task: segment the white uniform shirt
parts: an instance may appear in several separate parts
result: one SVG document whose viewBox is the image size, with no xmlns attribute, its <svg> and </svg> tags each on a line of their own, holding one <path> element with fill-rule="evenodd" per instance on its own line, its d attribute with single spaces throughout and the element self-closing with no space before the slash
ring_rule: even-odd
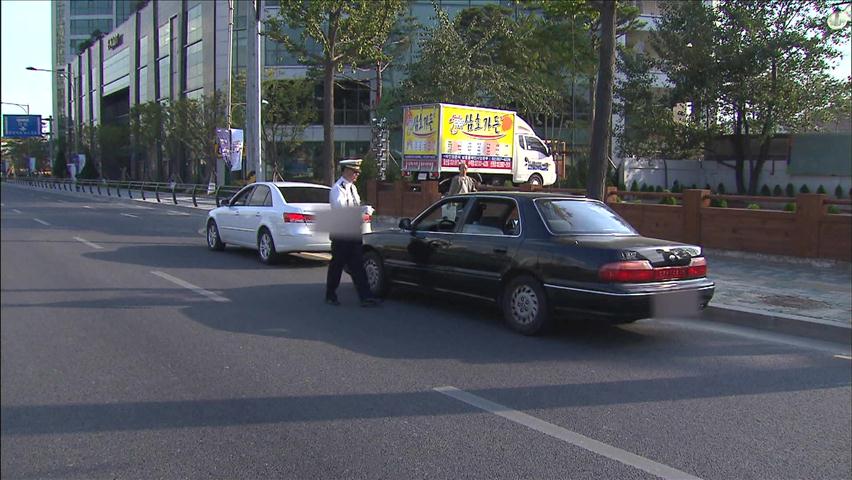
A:
<svg viewBox="0 0 852 480">
<path fill-rule="evenodd" d="M 347 181 L 344 177 L 340 177 L 334 184 L 330 191 L 330 204 L 331 208 L 336 208 L 355 207 L 360 206 L 361 202 L 360 197 L 355 186 L 352 182 Z"/>
</svg>

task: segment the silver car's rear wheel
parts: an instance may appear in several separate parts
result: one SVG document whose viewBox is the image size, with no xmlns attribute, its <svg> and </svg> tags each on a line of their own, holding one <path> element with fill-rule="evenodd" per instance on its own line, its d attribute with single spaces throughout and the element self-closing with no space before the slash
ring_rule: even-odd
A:
<svg viewBox="0 0 852 480">
<path fill-rule="evenodd" d="M 276 264 L 278 258 L 273 239 L 270 232 L 265 227 L 260 233 L 258 239 L 258 255 L 261 262 L 268 265 Z"/>
</svg>

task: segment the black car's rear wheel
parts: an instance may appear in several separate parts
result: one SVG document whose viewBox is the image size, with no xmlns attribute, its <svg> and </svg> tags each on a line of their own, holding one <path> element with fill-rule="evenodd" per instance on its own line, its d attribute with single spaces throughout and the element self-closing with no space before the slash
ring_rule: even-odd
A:
<svg viewBox="0 0 852 480">
<path fill-rule="evenodd" d="M 383 297 L 387 295 L 389 288 L 389 280 L 386 274 L 382 260 L 378 253 L 374 252 L 369 252 L 364 255 L 364 268 L 368 282 L 368 285 L 372 294 L 377 297 Z"/>
<path fill-rule="evenodd" d="M 278 259 L 278 257 L 272 236 L 268 229 L 264 228 L 260 233 L 258 239 L 258 257 L 261 262 L 267 265 L 272 265 L 276 263 Z"/>
<path fill-rule="evenodd" d="M 508 326 L 517 332 L 527 335 L 534 335 L 545 332 L 550 326 L 551 322 L 548 304 L 544 290 L 539 281 L 530 276 L 522 275 L 511 280 L 506 286 L 502 298 L 502 308 L 505 320 Z"/>
<path fill-rule="evenodd" d="M 209 220 L 207 227 L 207 239 L 208 249 L 216 251 L 221 251 L 225 249 L 225 244 L 221 240 L 218 230 L 218 226 L 214 220 Z"/>
</svg>

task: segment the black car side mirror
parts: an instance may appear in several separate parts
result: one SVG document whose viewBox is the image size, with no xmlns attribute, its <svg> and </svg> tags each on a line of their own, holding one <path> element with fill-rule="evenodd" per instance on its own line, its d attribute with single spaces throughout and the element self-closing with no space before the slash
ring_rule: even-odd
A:
<svg viewBox="0 0 852 480">
<path fill-rule="evenodd" d="M 411 224 L 411 220 L 408 218 L 403 218 L 399 220 L 399 225 L 398 225 L 401 230 L 410 230 L 412 229 Z"/>
</svg>

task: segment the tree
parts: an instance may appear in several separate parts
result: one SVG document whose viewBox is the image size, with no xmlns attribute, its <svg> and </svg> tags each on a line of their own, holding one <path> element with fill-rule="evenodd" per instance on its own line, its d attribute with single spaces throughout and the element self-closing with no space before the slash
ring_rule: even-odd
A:
<svg viewBox="0 0 852 480">
<path fill-rule="evenodd" d="M 130 111 L 130 128 L 135 152 L 143 157 L 143 176 L 157 180 L 163 179 L 158 159 L 164 132 L 164 107 L 155 100 L 141 104 L 134 105 Z"/>
<path fill-rule="evenodd" d="M 738 193 L 756 194 L 761 172 L 768 155 L 771 140 L 780 132 L 793 133 L 814 128 L 822 121 L 850 109 L 850 81 L 843 82 L 832 78 L 827 71 L 831 61 L 840 56 L 838 45 L 850 37 L 849 29 L 830 30 L 824 21 L 833 8 L 827 0 L 773 0 L 758 2 L 720 0 L 712 5 L 695 0 L 688 2 L 665 2 L 654 45 L 660 56 L 659 66 L 673 84 L 670 102 L 689 106 L 688 125 L 696 134 L 685 139 L 708 152 L 711 138 L 718 132 L 731 135 L 735 152 L 734 167 Z M 750 150 L 753 140 L 759 145 L 757 153 Z"/>
<path fill-rule="evenodd" d="M 315 82 L 305 79 L 295 79 L 291 80 L 268 80 L 263 83 L 263 97 L 268 103 L 262 106 L 262 132 L 264 143 L 263 151 L 274 170 L 285 170 L 285 165 L 279 163 L 282 155 L 292 156 L 302 143 L 302 136 L 305 129 L 316 117 L 316 110 L 314 100 L 314 94 Z"/>
<path fill-rule="evenodd" d="M 605 182 L 606 174 L 609 163 L 613 96 L 613 87 L 615 64 L 615 25 L 616 5 L 614 1 L 605 1 L 599 3 L 601 15 L 601 34 L 600 59 L 597 77 L 589 170 L 587 182 L 587 196 L 599 200 L 604 200 Z"/>
<path fill-rule="evenodd" d="M 221 128 L 224 123 L 226 105 L 222 94 L 217 91 L 212 94 L 196 99 L 183 98 L 172 103 L 168 106 L 170 119 L 167 123 L 170 129 L 171 141 L 178 140 L 185 148 L 189 158 L 189 170 L 192 181 L 196 182 L 205 180 L 210 181 L 214 178 L 215 172 L 217 149 L 217 140 L 216 129 Z"/>
<path fill-rule="evenodd" d="M 376 47 L 384 43 L 404 4 L 402 0 L 357 1 L 347 0 L 314 0 L 307 2 L 300 0 L 282 0 L 277 14 L 269 18 L 265 24 L 265 32 L 268 37 L 283 44 L 288 50 L 298 55 L 301 62 L 322 72 L 324 94 L 323 99 L 323 181 L 332 183 L 334 176 L 334 91 L 335 75 L 341 72 L 344 66 L 357 67 L 359 62 L 368 61 L 373 64 L 384 57 L 382 50 Z M 316 53 L 309 47 L 311 42 L 319 47 L 320 52 Z M 298 37 L 292 37 L 288 30 L 298 32 Z"/>
<path fill-rule="evenodd" d="M 552 112 L 553 98 L 558 94 L 547 76 L 547 64 L 538 60 L 538 54 L 535 46 L 536 20 L 530 15 L 513 16 L 512 10 L 497 4 L 464 9 L 451 21 L 444 10 L 436 8 L 437 23 L 422 36 L 419 57 L 409 65 L 408 78 L 402 83 L 403 103 L 421 103 L 444 102 L 514 109 L 523 111 Z"/>
</svg>

